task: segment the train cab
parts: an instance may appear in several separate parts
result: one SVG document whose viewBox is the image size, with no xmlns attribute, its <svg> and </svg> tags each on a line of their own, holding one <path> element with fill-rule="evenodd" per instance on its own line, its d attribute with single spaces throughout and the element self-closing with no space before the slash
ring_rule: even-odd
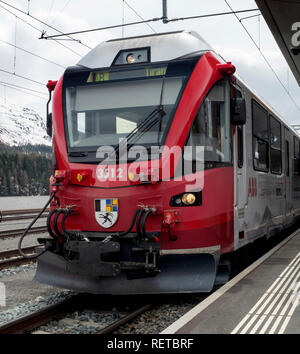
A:
<svg viewBox="0 0 300 354">
<path fill-rule="evenodd" d="M 47 246 L 47 251 L 39 258 L 36 280 L 53 285 L 85 292 L 107 294 L 128 294 L 194 292 L 206 292 L 228 279 L 229 270 L 224 259 L 239 247 L 239 240 L 245 243 L 244 219 L 248 195 L 246 163 L 241 165 L 241 161 L 247 161 L 247 134 L 244 129 L 250 125 L 248 105 L 249 93 L 245 88 L 239 89 L 233 64 L 225 62 L 197 33 L 184 31 L 129 38 L 116 39 L 99 44 L 75 66 L 68 68 L 58 82 L 49 89 L 53 90 L 52 115 L 48 115 L 48 130 L 53 138 L 53 174 L 50 179 L 51 193 L 55 194 L 48 219 L 48 230 L 51 237 L 40 241 Z"/>
</svg>

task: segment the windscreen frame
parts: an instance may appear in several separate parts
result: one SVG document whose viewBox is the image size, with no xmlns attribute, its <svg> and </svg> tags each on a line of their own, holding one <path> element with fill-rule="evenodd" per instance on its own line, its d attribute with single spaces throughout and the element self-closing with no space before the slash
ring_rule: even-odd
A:
<svg viewBox="0 0 300 354">
<path fill-rule="evenodd" d="M 85 68 L 71 67 L 66 70 L 63 81 L 62 94 L 62 99 L 63 121 L 65 135 L 64 135 L 67 153 L 69 162 L 82 163 L 99 163 L 99 159 L 96 158 L 96 151 L 99 146 L 86 148 L 83 152 L 83 147 L 70 147 L 68 124 L 67 121 L 67 114 L 66 93 L 68 87 L 87 86 L 86 77 L 92 72 L 106 71 L 114 73 L 122 72 L 125 70 L 137 70 L 147 66 L 153 68 L 167 67 L 165 75 L 159 75 L 147 78 L 148 77 L 137 77 L 108 81 L 93 82 L 92 85 L 105 85 L 106 83 L 117 82 L 133 81 L 149 79 L 149 80 L 162 78 L 185 76 L 179 93 L 175 102 L 161 139 L 161 146 L 165 143 L 172 123 L 180 101 L 187 84 L 196 64 L 201 56 L 198 55 L 197 57 L 187 58 L 180 60 L 174 60 L 170 62 L 161 62 L 153 64 L 141 64 L 131 65 L 127 68 L 119 66 L 115 67 L 94 69 L 92 70 Z M 70 156 L 70 153 L 77 153 L 84 152 L 85 156 Z"/>
</svg>

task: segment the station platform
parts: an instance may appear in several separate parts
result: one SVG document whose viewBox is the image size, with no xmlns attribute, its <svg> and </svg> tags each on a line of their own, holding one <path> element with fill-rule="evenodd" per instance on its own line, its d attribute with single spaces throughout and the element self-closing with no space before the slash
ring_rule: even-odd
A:
<svg viewBox="0 0 300 354">
<path fill-rule="evenodd" d="M 300 229 L 291 235 L 223 286 L 218 289 L 204 300 L 167 328 L 160 334 L 290 334 L 300 334 Z"/>
</svg>

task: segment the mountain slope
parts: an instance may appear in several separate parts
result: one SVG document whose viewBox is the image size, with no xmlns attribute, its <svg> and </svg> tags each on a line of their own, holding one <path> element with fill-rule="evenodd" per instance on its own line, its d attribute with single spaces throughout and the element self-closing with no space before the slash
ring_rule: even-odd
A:
<svg viewBox="0 0 300 354">
<path fill-rule="evenodd" d="M 46 128 L 45 119 L 38 115 L 34 110 L 16 105 L 12 104 L 0 104 L 0 142 L 11 146 L 28 145 L 26 144 L 37 145 L 51 145 L 51 140 L 46 133 Z"/>
</svg>

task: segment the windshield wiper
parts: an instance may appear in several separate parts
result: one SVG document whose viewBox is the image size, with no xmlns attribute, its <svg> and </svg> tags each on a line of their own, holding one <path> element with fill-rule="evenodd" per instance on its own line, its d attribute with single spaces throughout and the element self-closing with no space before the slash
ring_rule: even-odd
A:
<svg viewBox="0 0 300 354">
<path fill-rule="evenodd" d="M 160 135 L 161 127 L 161 121 L 162 117 L 166 115 L 166 113 L 163 108 L 163 103 L 162 105 L 163 98 L 165 79 L 165 75 L 163 78 L 161 90 L 160 95 L 160 100 L 159 104 L 143 121 L 138 124 L 134 130 L 130 132 L 118 146 L 115 150 L 115 151 L 117 155 L 121 147 L 123 147 L 129 143 L 131 143 L 127 146 L 127 150 L 138 140 L 139 140 L 141 136 L 152 128 L 156 123 L 160 122 L 160 125 L 158 135 L 158 140 Z"/>
<path fill-rule="evenodd" d="M 73 157 L 85 157 L 89 154 L 86 152 L 70 152 L 69 151 L 68 156 Z"/>
<path fill-rule="evenodd" d="M 166 115 L 165 111 L 163 110 L 162 106 L 158 106 L 150 115 L 143 120 L 141 125 L 136 127 L 126 138 L 127 140 L 127 144 L 130 143 L 130 146 L 134 144 L 137 140 L 139 140 L 142 135 L 148 131 L 161 120 L 162 117 Z"/>
<path fill-rule="evenodd" d="M 137 140 L 154 126 L 162 117 L 166 115 L 166 114 L 161 105 L 160 105 L 154 109 L 145 119 L 136 126 L 136 128 L 129 133 L 120 144 L 116 147 L 115 152 L 118 153 L 121 147 L 123 147 L 127 144 L 129 144 L 128 147 L 131 147 Z"/>
</svg>

